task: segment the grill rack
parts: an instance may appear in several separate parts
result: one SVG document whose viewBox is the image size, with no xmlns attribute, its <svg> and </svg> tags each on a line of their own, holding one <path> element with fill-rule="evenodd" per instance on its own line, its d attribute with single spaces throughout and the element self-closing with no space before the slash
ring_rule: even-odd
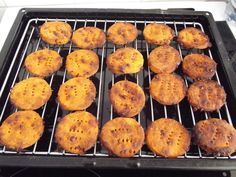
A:
<svg viewBox="0 0 236 177">
<path fill-rule="evenodd" d="M 146 88 L 154 75 L 148 67 L 146 61 L 144 65 L 144 70 L 137 74 L 118 76 L 111 73 L 105 66 L 105 60 L 107 55 L 116 50 L 116 48 L 127 47 L 125 46 L 116 46 L 107 42 L 103 47 L 93 50 L 99 55 L 100 61 L 100 66 L 99 71 L 95 76 L 91 78 L 95 83 L 98 94 L 96 98 L 95 104 L 92 105 L 93 108 L 88 108 L 88 111 L 93 113 L 97 118 L 100 123 L 100 127 L 107 121 L 117 116 L 108 100 L 108 89 L 110 89 L 113 84 L 119 80 L 126 79 L 133 81 L 140 85 L 144 89 L 147 100 L 145 110 L 149 109 L 150 112 L 144 110 L 135 118 L 143 126 L 144 130 L 150 122 L 161 117 L 172 117 L 169 115 L 176 115 L 172 118 L 176 119 L 191 131 L 191 129 L 195 123 L 203 118 L 207 119 L 210 117 L 218 117 L 221 119 L 225 119 L 233 126 L 230 112 L 227 103 L 223 107 L 221 110 L 213 113 L 206 113 L 194 112 L 192 107 L 188 104 L 186 100 L 175 106 L 163 106 L 159 104 L 150 97 L 147 89 Z M 7 82 L 12 73 L 13 67 L 17 59 L 20 58 L 19 64 L 17 68 L 16 73 L 10 87 L 14 86 L 15 83 L 26 78 L 30 77 L 30 75 L 22 66 L 24 60 L 27 55 L 32 52 L 45 47 L 52 49 L 63 55 L 64 61 L 66 55 L 72 51 L 78 49 L 71 43 L 61 46 L 45 44 L 38 35 L 39 31 L 39 26 L 46 21 L 64 21 L 70 24 L 74 30 L 83 26 L 95 26 L 106 31 L 110 25 L 116 22 L 129 22 L 137 26 L 139 30 L 143 30 L 143 27 L 149 23 L 163 23 L 168 25 L 174 29 L 176 36 L 181 29 L 192 26 L 204 31 L 206 31 L 201 23 L 193 21 L 171 21 L 167 20 L 159 21 L 149 20 L 145 21 L 139 20 L 106 20 L 98 19 L 94 20 L 90 19 L 83 19 L 45 18 L 31 18 L 28 22 L 18 46 L 0 92 L 0 98 L 7 88 Z M 58 118 L 70 113 L 67 111 L 62 111 L 57 102 L 55 102 L 55 96 L 57 92 L 56 88 L 68 78 L 65 68 L 63 66 L 59 71 L 46 79 L 52 88 L 55 89 L 54 96 L 43 108 L 38 110 L 39 114 L 45 119 L 46 127 L 46 134 L 49 134 L 49 140 L 47 145 L 47 149 L 40 150 L 42 146 L 39 144 L 42 144 L 41 139 L 32 147 L 24 151 L 20 152 L 9 150 L 4 147 L 0 147 L 0 155 L 14 154 L 23 155 L 32 155 L 36 156 L 40 155 L 59 156 L 79 156 L 58 149 L 54 140 L 54 133 Z M 195 145 L 191 145 L 190 151 L 184 155 L 177 158 L 182 159 L 236 159 L 236 154 L 228 157 L 216 157 L 207 155 Z M 140 33 L 138 37 L 132 44 L 128 45 L 137 49 L 144 55 L 145 60 L 149 57 L 149 52 L 156 46 L 148 44 L 144 41 L 143 37 Z M 102 148 L 99 139 L 94 148 L 93 148 L 81 157 L 110 157 L 107 151 Z M 179 52 L 182 59 L 188 53 L 194 52 L 207 54 L 211 58 L 213 58 L 211 49 L 201 50 L 188 50 L 184 49 L 174 41 L 170 44 L 175 47 Z M 1 123 L 10 113 L 18 111 L 17 109 L 13 108 L 9 102 L 9 94 L 5 100 L 4 105 L 1 110 L 0 119 Z M 134 158 L 149 158 L 163 159 L 159 156 L 158 156 L 147 149 L 146 144 L 142 149 Z M 48 120 L 50 119 L 47 113 L 52 103 L 56 109 L 52 120 Z M 186 103 L 189 110 L 187 110 L 191 116 L 191 123 L 186 123 L 186 116 L 183 116 Z M 220 85 L 221 83 L 220 77 L 217 72 L 214 78 Z M 185 83 L 187 86 L 192 83 L 188 78 L 184 76 Z M 183 76 L 180 65 L 176 73 Z M 103 115 L 108 115 L 103 111 L 108 109 L 109 115 L 105 119 Z M 19 52 L 23 46 L 24 49 L 22 55 L 19 56 Z M 60 84 L 55 87 L 54 82 L 58 82 L 60 77 Z M 217 70 L 222 66 L 217 65 Z M 50 126 L 46 124 L 49 122 Z"/>
</svg>

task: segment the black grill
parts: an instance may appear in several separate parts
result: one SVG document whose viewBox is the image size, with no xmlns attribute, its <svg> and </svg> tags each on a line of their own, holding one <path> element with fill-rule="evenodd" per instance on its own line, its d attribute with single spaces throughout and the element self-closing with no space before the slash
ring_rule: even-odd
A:
<svg viewBox="0 0 236 177">
<path fill-rule="evenodd" d="M 66 9 L 62 10 L 56 9 L 22 9 L 19 13 L 4 47 L 1 54 L 1 59 L 0 82 L 1 86 L 0 95 L 0 122 L 4 121 L 11 113 L 18 111 L 9 101 L 9 90 L 18 82 L 31 76 L 23 67 L 24 60 L 28 54 L 39 49 L 48 48 L 57 51 L 64 59 L 64 63 L 67 55 L 78 48 L 70 42 L 64 46 L 53 45 L 49 45 L 43 42 L 39 36 L 39 28 L 45 21 L 64 21 L 70 24 L 74 30 L 84 26 L 95 26 L 106 31 L 113 24 L 120 21 L 133 23 L 139 30 L 139 37 L 132 43 L 125 46 L 116 46 L 108 42 L 101 48 L 93 49 L 99 55 L 100 61 L 100 67 L 98 73 L 90 79 L 96 84 L 97 93 L 96 100 L 87 110 L 97 117 L 99 122 L 100 128 L 109 120 L 118 116 L 113 110 L 108 97 L 108 92 L 112 85 L 120 80 L 126 79 L 134 82 L 138 84 L 144 89 L 146 97 L 146 106 L 139 115 L 135 117 L 145 130 L 150 122 L 162 117 L 169 117 L 175 119 L 181 123 L 190 131 L 197 121 L 213 117 L 224 119 L 232 125 L 236 122 L 233 119 L 236 113 L 235 108 L 235 98 L 234 89 L 236 80 L 228 58 L 212 17 L 208 12 L 169 11 L 149 10 L 109 10 L 87 9 Z M 186 98 L 179 105 L 169 106 L 164 106 L 158 103 L 151 98 L 148 90 L 150 82 L 154 74 L 149 69 L 147 65 L 147 59 L 151 50 L 157 46 L 147 44 L 143 37 L 142 32 L 146 25 L 153 22 L 166 24 L 174 30 L 176 35 L 182 29 L 189 27 L 195 27 L 206 33 L 209 37 L 213 45 L 212 48 L 203 50 L 197 49 L 186 50 L 180 46 L 175 40 L 170 44 L 179 51 L 182 58 L 188 54 L 193 53 L 202 53 L 212 58 L 218 63 L 217 68 L 217 74 L 212 78 L 225 87 L 227 95 L 227 102 L 219 111 L 213 112 L 205 112 L 193 111 Z M 0 147 L 0 165 L 11 166 L 51 166 L 56 167 L 60 166 L 79 167 L 89 166 L 96 167 L 124 167 L 133 168 L 137 167 L 146 168 L 200 168 L 215 169 L 236 168 L 236 153 L 228 157 L 216 157 L 208 155 L 197 146 L 192 143 L 190 149 L 186 154 L 175 159 L 165 159 L 153 153 L 144 145 L 140 152 L 132 158 L 127 159 L 123 159 L 111 156 L 101 145 L 98 139 L 96 146 L 85 154 L 80 156 L 66 152 L 58 148 L 54 138 L 54 132 L 58 120 L 70 112 L 61 109 L 56 99 L 59 86 L 70 78 L 66 73 L 64 65 L 58 72 L 45 79 L 51 86 L 53 90 L 53 95 L 46 105 L 36 111 L 43 117 L 45 124 L 45 130 L 43 136 L 35 145 L 20 152 L 13 151 L 3 146 Z M 139 50 L 143 54 L 145 62 L 143 70 L 137 74 L 125 75 L 113 75 L 106 67 L 105 62 L 107 55 L 122 47 L 133 47 Z M 175 72 L 183 77 L 187 86 L 192 83 L 182 72 L 181 65 Z M 16 163 L 18 159 L 23 163 Z"/>
</svg>

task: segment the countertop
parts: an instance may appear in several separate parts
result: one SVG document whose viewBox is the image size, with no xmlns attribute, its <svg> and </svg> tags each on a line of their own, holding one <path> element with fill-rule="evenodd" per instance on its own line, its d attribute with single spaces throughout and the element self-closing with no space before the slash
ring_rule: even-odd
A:
<svg viewBox="0 0 236 177">
<path fill-rule="evenodd" d="M 133 2 L 127 3 L 123 1 L 120 2 L 122 3 L 109 3 L 111 2 L 105 3 L 83 3 L 67 4 L 44 6 L 29 6 L 26 8 L 40 8 L 38 7 L 46 8 L 44 7 L 51 8 L 49 7 L 58 8 L 115 8 L 120 9 L 118 8 L 127 9 L 162 9 L 164 10 L 170 8 L 193 8 L 197 11 L 208 11 L 212 13 L 215 20 L 216 21 L 221 21 L 225 20 L 224 17 L 224 11 L 226 6 L 226 2 L 212 1 L 208 2 L 202 1 L 183 1 L 161 2 Z M 12 25 L 13 24 L 18 12 L 22 7 L 12 7 L 10 8 L 6 8 L 5 12 L 2 18 L 0 25 L 0 38 L 1 36 L 0 45 L 0 51 L 6 39 Z M 236 25 L 233 25 L 229 23 L 228 24 L 236 39 Z"/>
</svg>

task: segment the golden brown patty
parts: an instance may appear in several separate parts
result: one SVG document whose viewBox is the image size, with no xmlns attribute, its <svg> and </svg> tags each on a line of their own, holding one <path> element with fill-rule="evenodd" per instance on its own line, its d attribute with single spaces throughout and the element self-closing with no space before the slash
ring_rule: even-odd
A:
<svg viewBox="0 0 236 177">
<path fill-rule="evenodd" d="M 59 145 L 61 147 L 65 150 L 72 153 L 79 154 L 83 154 L 92 147 L 93 147 L 96 142 L 98 135 L 98 122 L 94 116 L 90 113 L 85 111 L 76 111 L 78 112 L 71 113 L 67 115 L 63 118 L 60 121 L 57 126 L 55 135 L 56 141 Z"/>
<path fill-rule="evenodd" d="M 63 109 L 72 111 L 75 110 L 83 110 L 87 108 L 91 105 L 95 98 L 96 94 L 96 88 L 92 81 L 91 81 L 88 79 L 81 77 L 77 77 L 67 81 L 63 84 L 60 87 L 58 93 L 58 100 L 60 104 L 60 105 Z"/>
<path fill-rule="evenodd" d="M 171 158 L 176 157 L 182 155 L 188 151 L 189 149 L 191 137 L 188 131 L 185 127 L 175 120 L 174 119 L 166 118 L 161 118 L 151 123 L 148 128 L 146 132 L 146 141 L 147 145 L 151 151 L 155 153 L 164 157 Z"/>
<path fill-rule="evenodd" d="M 105 34 L 101 29 L 94 27 L 84 27 L 77 29 L 73 34 L 72 38 L 72 42 L 77 46 L 80 48 L 85 49 L 92 49 L 100 47 L 102 47 L 105 42 L 106 42 L 106 38 Z"/>
<path fill-rule="evenodd" d="M 168 26 L 164 24 L 151 23 L 151 24 L 146 25 L 143 32 L 144 37 L 147 42 L 151 44 L 162 45 L 169 45 L 173 39 L 174 35 L 174 31 Z"/>
<path fill-rule="evenodd" d="M 141 111 L 145 104 L 145 96 L 143 91 L 142 88 L 135 83 L 125 80 L 117 82 L 113 85 L 110 91 L 109 98 L 110 96 L 110 99 L 115 111 L 116 112 L 121 116 L 128 117 L 132 117 L 136 115 Z"/>
<path fill-rule="evenodd" d="M 144 63 L 144 60 L 142 54 L 137 50 L 133 48 L 128 47 L 126 48 L 122 48 L 118 49 L 113 53 L 109 55 L 106 61 L 107 65 L 107 66 L 111 71 L 112 72 L 116 74 L 128 74 L 135 73 L 139 72 L 142 68 Z"/>
<path fill-rule="evenodd" d="M 97 71 L 99 67 L 99 59 L 96 53 L 92 51 L 88 50 L 76 50 L 68 55 L 66 61 L 66 69 L 71 76 L 74 77 L 89 77 L 95 74 Z"/>
<path fill-rule="evenodd" d="M 129 23 L 122 22 L 118 22 L 109 27 L 109 28 L 107 32 L 107 40 L 115 44 L 120 45 L 124 45 L 132 42 L 136 39 L 138 35 L 138 31 L 136 27 L 133 25 Z"/>
<path fill-rule="evenodd" d="M 213 154 L 219 156 L 227 156 L 232 154 L 232 153 L 236 151 L 236 131 L 234 127 L 233 127 L 224 120 L 221 120 L 217 118 L 211 118 L 211 119 L 199 121 L 195 126 L 193 129 L 193 136 L 196 143 L 204 150 L 209 154 Z"/>
<path fill-rule="evenodd" d="M 26 68 L 29 72 L 35 76 L 42 77 L 46 77 L 59 70 L 62 64 L 62 58 L 57 52 L 53 50 L 43 49 L 44 50 L 39 50 L 32 53 L 28 55 L 26 59 L 24 64 Z"/>
<path fill-rule="evenodd" d="M 70 25 L 64 22 L 46 22 L 41 26 L 40 31 L 40 36 L 42 39 L 44 41 L 50 44 L 64 44 L 68 43 L 70 39 L 72 34 L 72 30 Z"/>
<path fill-rule="evenodd" d="M 184 57 L 182 68 L 183 66 L 183 72 L 188 75 L 188 76 L 194 80 L 211 79 L 214 75 L 216 71 L 216 67 L 217 65 L 215 61 L 209 57 L 205 55 L 201 54 L 190 54 Z"/>
<path fill-rule="evenodd" d="M 181 61 L 181 59 L 178 51 L 174 48 L 170 46 L 160 46 L 151 51 L 151 52 L 148 59 L 148 64 L 151 70 L 154 72 L 159 74 L 164 73 L 170 73 L 174 72 L 176 68 L 177 68 Z"/>
<path fill-rule="evenodd" d="M 3 122 L 0 128 L 0 142 L 8 148 L 19 151 L 23 150 L 25 148 L 29 147 L 37 142 L 40 138 L 43 132 L 44 128 L 44 124 L 42 119 L 39 115 L 39 114 L 33 111 L 20 111 L 12 114 Z"/>
<path fill-rule="evenodd" d="M 44 80 L 40 78 L 35 77 L 31 77 L 31 78 L 23 80 L 18 83 L 13 87 L 11 91 L 10 96 L 11 103 L 15 105 L 18 108 L 26 110 L 34 110 L 39 108 L 45 104 L 49 99 L 51 97 L 52 91 L 50 85 Z"/>
<path fill-rule="evenodd" d="M 208 36 L 198 29 L 193 27 L 189 27 L 180 31 L 177 38 L 178 43 L 179 43 L 183 46 L 188 49 L 189 48 L 205 49 L 206 48 L 211 47 L 211 42 L 210 44 Z"/>
<path fill-rule="evenodd" d="M 187 96 L 188 96 L 189 103 L 193 106 L 195 110 L 208 111 L 213 111 L 218 110 L 225 104 L 226 98 L 226 94 L 223 87 L 219 85 L 216 81 L 208 80 L 201 80 L 195 82 L 189 87 Z"/>
<path fill-rule="evenodd" d="M 117 118 L 107 122 L 102 128 L 100 136 L 100 139 L 103 146 L 111 153 L 117 156 L 122 157 L 131 157 L 135 155 L 141 148 L 144 142 L 144 131 L 140 124 L 134 119 L 132 118 L 117 117 Z"/>
<path fill-rule="evenodd" d="M 164 105 L 170 105 L 177 104 L 185 97 L 187 89 L 183 80 L 181 77 L 175 74 L 157 74 L 152 80 L 150 86 L 150 93 L 153 98 L 158 102 Z"/>
</svg>

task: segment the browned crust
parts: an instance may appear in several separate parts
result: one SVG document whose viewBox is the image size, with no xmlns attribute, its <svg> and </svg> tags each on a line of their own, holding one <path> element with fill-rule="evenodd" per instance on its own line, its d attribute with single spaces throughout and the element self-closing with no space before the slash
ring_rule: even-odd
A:
<svg viewBox="0 0 236 177">
<path fill-rule="evenodd" d="M 235 152 L 236 150 L 236 131 L 232 125 L 228 124 L 225 120 L 221 120 L 218 118 L 211 118 L 211 119 L 199 121 L 195 126 L 193 129 L 193 137 L 195 141 L 196 144 L 200 146 L 200 148 L 207 152 L 207 154 L 212 154 L 218 156 L 228 156 Z"/>
<path fill-rule="evenodd" d="M 20 151 L 35 144 L 40 138 L 42 136 L 44 129 L 44 123 L 42 119 L 38 113 L 33 111 L 20 111 L 12 114 L 3 122 L 0 128 L 0 143 L 8 148 L 13 150 Z"/>
<path fill-rule="evenodd" d="M 73 34 L 72 38 L 72 42 L 78 47 L 84 49 L 92 49 L 100 47 L 102 47 L 106 41 L 106 36 L 104 32 L 100 29 L 95 27 L 84 27 L 77 29 Z"/>
<path fill-rule="evenodd" d="M 170 46 L 165 46 L 167 45 L 158 47 L 151 51 L 151 52 L 148 59 L 148 65 L 152 71 L 159 74 L 164 73 L 170 73 L 174 72 L 181 62 L 181 59 L 178 51 L 174 48 Z"/>
<path fill-rule="evenodd" d="M 45 104 L 49 99 L 51 97 L 52 91 L 50 85 L 44 80 L 40 78 L 36 77 L 32 77 L 21 81 L 14 86 L 10 92 L 10 100 L 12 104 L 16 107 L 20 109 L 27 110 L 35 110 L 39 108 Z"/>
<path fill-rule="evenodd" d="M 65 44 L 69 42 L 72 34 L 72 30 L 70 25 L 64 22 L 45 22 L 40 28 L 40 36 L 44 42 L 51 44 L 58 44 L 60 45 Z"/>
<path fill-rule="evenodd" d="M 117 118 L 107 122 L 102 128 L 100 136 L 101 144 L 112 154 L 117 155 L 115 156 L 126 158 L 134 156 L 141 148 L 144 142 L 144 131 L 140 124 L 134 119 L 132 118 L 117 117 Z"/>
<path fill-rule="evenodd" d="M 215 74 L 217 65 L 215 61 L 209 57 L 205 55 L 201 54 L 190 54 L 186 56 L 185 55 L 183 62 L 182 68 L 184 73 L 194 80 L 200 80 L 207 79 L 211 79 L 214 75 Z"/>
<path fill-rule="evenodd" d="M 95 99 L 96 95 L 96 88 L 92 81 L 88 79 L 81 77 L 76 77 L 65 82 L 65 83 L 60 86 L 58 93 L 58 101 L 63 109 L 72 111 L 75 110 L 83 110 L 89 107 Z"/>
<path fill-rule="evenodd" d="M 39 50 L 32 53 L 27 56 L 24 63 L 26 69 L 33 75 L 39 77 L 45 77 L 49 76 L 55 72 L 59 70 L 62 64 L 62 58 L 56 51 L 47 49 L 41 49 L 43 50 Z"/>
<path fill-rule="evenodd" d="M 168 25 L 162 24 L 152 23 L 145 26 L 143 33 L 144 37 L 147 42 L 151 44 L 162 45 L 169 45 L 173 39 L 174 37 L 174 32 L 172 28 L 171 29 Z"/>
<path fill-rule="evenodd" d="M 61 119 L 56 128 L 55 136 L 56 140 L 56 141 L 60 147 L 69 152 L 82 155 L 83 154 L 94 146 L 97 140 L 98 134 L 98 122 L 94 116 L 90 113 L 85 111 L 76 111 L 78 112 L 71 113 L 67 115 L 63 118 Z"/>
<path fill-rule="evenodd" d="M 109 28 L 107 32 L 107 40 L 115 44 L 120 45 L 124 45 L 132 42 L 136 39 L 138 35 L 138 31 L 136 27 L 130 23 L 124 22 L 118 22 L 109 27 Z"/>
<path fill-rule="evenodd" d="M 116 113 L 121 116 L 128 117 L 132 117 L 140 113 L 143 108 L 145 104 L 145 96 L 143 91 L 142 88 L 135 83 L 125 80 L 121 81 L 120 81 L 114 84 L 111 89 L 109 94 L 110 100 Z"/>
<path fill-rule="evenodd" d="M 113 53 L 109 55 L 108 56 L 106 62 L 107 66 L 111 72 L 115 73 L 116 74 L 130 74 L 139 72 L 143 67 L 144 61 L 144 59 L 142 55 L 139 51 L 135 49 L 130 47 L 125 47 L 127 48 L 122 48 L 118 49 Z"/>
<path fill-rule="evenodd" d="M 179 75 L 175 74 L 157 74 L 159 75 L 155 75 L 151 82 L 150 87 L 150 93 L 151 95 L 155 100 L 161 104 L 166 105 L 172 105 L 177 104 L 182 100 L 183 100 L 186 94 L 186 91 L 187 89 L 183 80 Z"/>
<path fill-rule="evenodd" d="M 226 98 L 226 94 L 223 87 L 219 85 L 216 81 L 208 80 L 202 80 L 194 82 L 190 87 L 189 87 L 187 95 L 189 103 L 193 106 L 195 110 L 206 111 L 214 111 L 218 110 L 225 104 Z"/>
<path fill-rule="evenodd" d="M 66 69 L 69 75 L 70 75 L 73 77 L 85 77 L 87 78 L 93 75 L 98 71 L 99 67 L 99 59 L 96 53 L 90 50 L 76 50 L 68 55 L 66 61 Z"/>
<path fill-rule="evenodd" d="M 147 145 L 151 151 L 157 154 L 167 158 L 174 158 L 184 154 L 185 153 L 189 150 L 190 142 L 191 138 L 190 134 L 186 128 L 178 122 L 176 120 L 169 118 L 160 118 L 149 125 L 146 132 L 146 141 Z"/>
<path fill-rule="evenodd" d="M 212 46 L 207 35 L 198 29 L 193 27 L 188 27 L 180 31 L 177 38 L 177 42 L 181 45 L 187 49 L 191 48 L 204 49 Z"/>
</svg>

